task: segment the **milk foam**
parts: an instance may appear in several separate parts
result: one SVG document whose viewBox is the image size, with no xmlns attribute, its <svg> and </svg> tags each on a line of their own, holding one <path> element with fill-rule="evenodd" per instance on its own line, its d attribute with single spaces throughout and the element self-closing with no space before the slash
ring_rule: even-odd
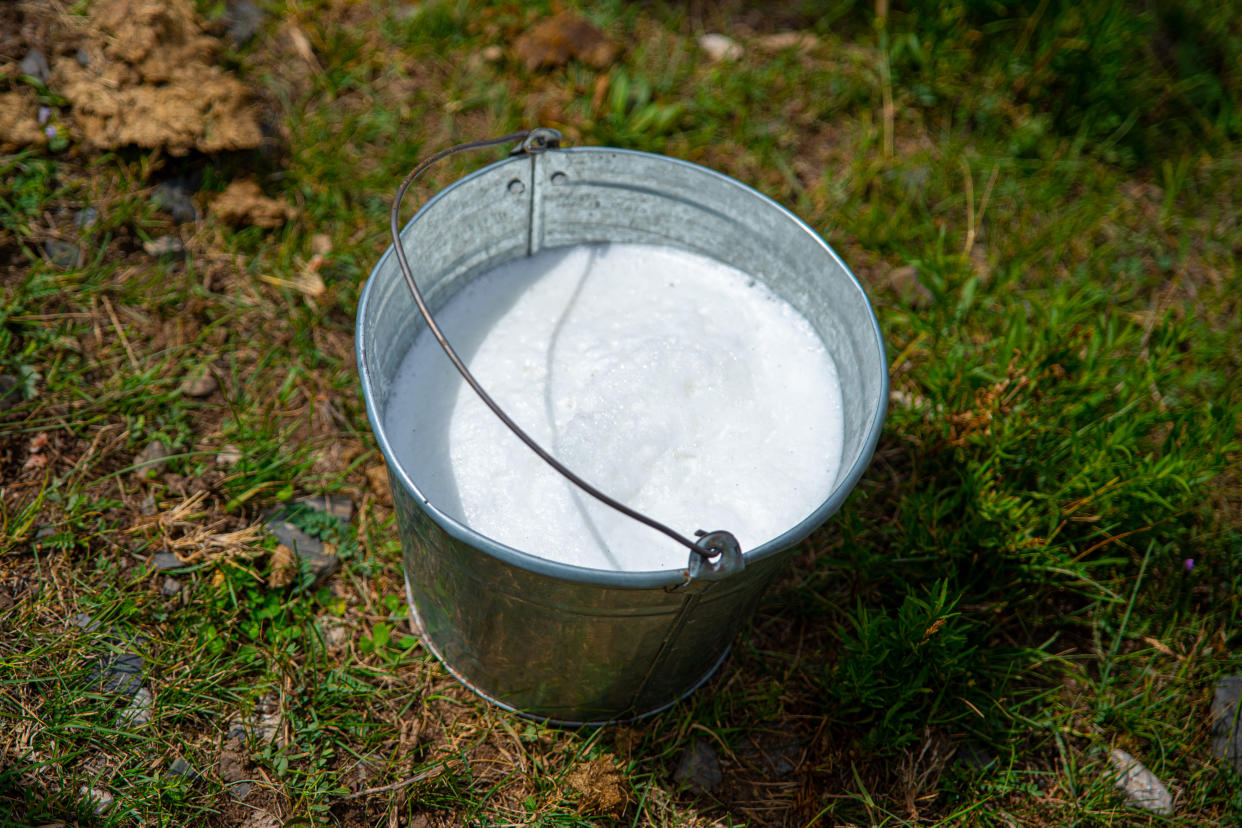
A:
<svg viewBox="0 0 1242 828">
<path fill-rule="evenodd" d="M 731 531 L 747 551 L 795 526 L 828 497 L 839 473 L 843 436 L 841 390 L 835 366 L 807 320 L 747 274 L 712 260 L 672 248 L 632 244 L 595 244 L 551 249 L 501 266 L 465 286 L 435 317 L 484 388 L 536 441 L 587 481 L 611 496 L 691 537 L 696 529 Z M 425 329 L 401 364 L 385 412 L 385 426 L 396 458 L 432 505 L 500 543 L 543 558 L 596 569 L 639 571 L 684 568 L 687 549 L 580 492 L 523 445 L 468 388 Z"/>
</svg>

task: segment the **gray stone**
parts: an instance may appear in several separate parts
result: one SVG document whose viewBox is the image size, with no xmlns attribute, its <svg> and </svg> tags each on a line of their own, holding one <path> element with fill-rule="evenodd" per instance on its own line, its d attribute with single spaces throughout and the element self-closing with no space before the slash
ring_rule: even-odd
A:
<svg viewBox="0 0 1242 828">
<path fill-rule="evenodd" d="M 1230 763 L 1236 772 L 1242 773 L 1242 731 L 1239 727 L 1240 721 L 1239 711 L 1242 710 L 1242 675 L 1221 677 L 1214 692 L 1210 713 L 1211 721 L 1212 750 L 1215 757 Z"/>
<path fill-rule="evenodd" d="M 329 550 L 322 541 L 306 533 L 287 520 L 279 516 L 269 521 L 266 528 L 277 540 L 295 553 L 309 568 L 314 575 L 314 583 L 319 583 L 333 574 L 339 566 L 339 559 L 333 550 Z"/>
<path fill-rule="evenodd" d="M 81 229 L 86 229 L 91 227 L 98 223 L 100 216 L 98 209 L 92 206 L 87 206 L 78 211 L 75 215 L 75 226 Z"/>
<path fill-rule="evenodd" d="M 156 571 L 166 571 L 183 568 L 185 565 L 175 553 L 167 552 L 162 553 L 156 553 L 152 558 L 152 564 Z"/>
<path fill-rule="evenodd" d="M 1116 775 L 1115 785 L 1124 793 L 1128 805 L 1164 816 L 1171 816 L 1173 812 L 1172 797 L 1164 784 L 1138 760 L 1123 750 L 1113 748 L 1108 757 Z"/>
<path fill-rule="evenodd" d="M 171 774 L 184 777 L 190 781 L 195 782 L 201 779 L 201 774 L 182 757 L 178 756 L 170 765 L 168 770 Z"/>
<path fill-rule="evenodd" d="M 134 458 L 135 472 L 140 476 L 149 478 L 155 476 L 167 463 L 167 458 L 171 453 L 170 448 L 160 440 L 153 440 Z"/>
<path fill-rule="evenodd" d="M 44 242 L 43 247 L 49 261 L 61 269 L 73 269 L 81 266 L 84 253 L 78 244 L 57 239 L 49 239 Z"/>
<path fill-rule="evenodd" d="M 75 57 L 80 66 L 84 67 L 84 68 L 89 66 L 91 62 L 91 57 L 89 52 L 84 48 L 79 48 L 76 53 Z"/>
<path fill-rule="evenodd" d="M 352 519 L 355 506 L 350 498 L 340 495 L 311 495 L 298 499 L 296 503 L 302 504 L 316 510 L 329 513 L 345 523 L 349 523 Z"/>
<path fill-rule="evenodd" d="M 155 258 L 166 259 L 184 256 L 185 250 L 184 244 L 177 236 L 165 235 L 156 237 L 143 243 L 143 249 L 149 255 Z"/>
<path fill-rule="evenodd" d="M 134 695 L 141 689 L 144 660 L 141 655 L 131 652 L 125 652 L 103 661 L 96 672 L 102 679 L 102 689 L 107 692 L 112 692 L 124 695 Z"/>
<path fill-rule="evenodd" d="M 93 632 L 99 629 L 100 623 L 87 613 L 77 613 L 70 619 L 73 624 L 89 632 Z"/>
<path fill-rule="evenodd" d="M 82 786 L 79 790 L 79 795 L 90 804 L 92 805 L 96 814 L 101 815 L 109 809 L 114 804 L 114 796 L 107 791 L 101 788 Z"/>
<path fill-rule="evenodd" d="M 211 396 L 219 387 L 215 377 L 209 370 L 204 370 L 187 377 L 180 385 L 181 392 L 187 396 L 194 398 L 205 398 Z"/>
<path fill-rule="evenodd" d="M 189 193 L 182 187 L 176 184 L 166 182 L 157 186 L 153 194 L 152 200 L 155 205 L 167 213 L 178 223 L 188 223 L 195 222 L 199 216 Z"/>
<path fill-rule="evenodd" d="M 674 779 L 677 783 L 697 789 L 708 793 L 723 782 L 723 774 L 716 752 L 708 742 L 696 738 L 682 756 L 679 765 L 674 774 Z"/>
<path fill-rule="evenodd" d="M 22 59 L 20 63 L 20 70 L 22 74 L 35 78 L 41 84 L 46 85 L 50 75 L 50 67 L 45 55 L 39 49 L 31 49 Z"/>
<path fill-rule="evenodd" d="M 14 376 L 6 374 L 0 374 L 0 413 L 7 411 L 22 401 L 22 393 L 19 380 Z"/>
<path fill-rule="evenodd" d="M 252 39 L 262 26 L 265 16 L 263 10 L 251 0 L 235 0 L 229 4 L 224 16 L 227 27 L 227 33 L 229 38 L 235 46 L 239 47 L 243 46 Z"/>
<path fill-rule="evenodd" d="M 229 785 L 228 791 L 231 797 L 238 801 L 242 801 L 246 798 L 253 788 L 253 783 L 249 781 L 240 781 Z"/>
<path fill-rule="evenodd" d="M 144 687 L 140 687 L 131 700 L 129 705 L 118 715 L 118 725 L 138 727 L 150 723 L 152 717 L 151 708 L 153 701 L 153 697 L 150 691 Z"/>
<path fill-rule="evenodd" d="M 701 36 L 698 41 L 700 47 L 713 62 L 730 61 L 736 61 L 743 56 L 744 50 L 738 43 L 723 34 L 715 33 L 709 33 Z"/>
<path fill-rule="evenodd" d="M 181 583 L 175 578 L 169 576 L 164 579 L 161 588 L 161 594 L 166 597 L 172 597 L 181 591 L 182 587 Z"/>
</svg>

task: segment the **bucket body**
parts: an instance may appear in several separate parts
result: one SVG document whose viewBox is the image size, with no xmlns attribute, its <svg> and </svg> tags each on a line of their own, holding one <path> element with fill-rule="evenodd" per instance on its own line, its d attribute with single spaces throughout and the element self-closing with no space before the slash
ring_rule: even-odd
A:
<svg viewBox="0 0 1242 828">
<path fill-rule="evenodd" d="M 811 515 L 773 540 L 745 553 L 745 568 L 721 579 L 688 579 L 687 571 L 622 572 L 587 569 L 539 558 L 488 539 L 429 502 L 417 486 L 418 470 L 405 468 L 392 451 L 383 416 L 400 362 L 424 326 L 390 248 L 375 266 L 359 302 L 356 336 L 357 360 L 370 424 L 386 459 L 399 526 L 412 619 L 424 642 L 459 680 L 502 707 L 561 723 L 603 723 L 655 713 L 696 689 L 723 660 L 740 625 L 746 621 L 794 546 L 838 509 L 869 463 L 884 417 L 888 386 L 884 346 L 874 313 L 856 279 L 824 241 L 786 209 L 739 182 L 697 165 L 653 154 L 591 147 L 552 150 L 498 162 L 454 183 L 434 196 L 403 229 L 402 242 L 433 313 L 471 280 L 505 262 L 551 247 L 603 242 L 627 242 L 671 246 L 719 260 L 760 280 L 809 320 L 835 362 L 841 382 L 845 445 L 840 473 L 831 494 Z"/>
</svg>

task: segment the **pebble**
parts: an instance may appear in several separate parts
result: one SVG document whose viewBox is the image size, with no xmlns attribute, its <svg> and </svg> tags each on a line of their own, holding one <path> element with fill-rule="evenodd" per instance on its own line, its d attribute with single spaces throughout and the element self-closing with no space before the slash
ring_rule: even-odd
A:
<svg viewBox="0 0 1242 828">
<path fill-rule="evenodd" d="M 164 442 L 158 440 L 154 440 L 149 443 L 144 448 L 134 459 L 135 473 L 143 477 L 150 478 L 155 476 L 167 463 L 166 459 L 172 452 Z"/>
<path fill-rule="evenodd" d="M 79 795 L 94 806 L 94 810 L 97 815 L 101 815 L 111 807 L 114 802 L 114 798 L 109 792 L 104 789 L 86 786 L 82 786 L 79 790 Z"/>
<path fill-rule="evenodd" d="M 1124 792 L 1127 804 L 1136 808 L 1151 811 L 1162 816 L 1171 816 L 1173 812 L 1172 797 L 1164 784 L 1138 760 L 1123 750 L 1113 749 L 1108 756 L 1116 774 L 1116 786 Z"/>
<path fill-rule="evenodd" d="M 130 704 L 119 714 L 117 721 L 119 725 L 123 726 L 127 725 L 136 727 L 148 724 L 152 719 L 151 707 L 153 702 L 153 697 L 150 691 L 144 687 L 140 687 L 131 700 Z"/>
<path fill-rule="evenodd" d="M 167 597 L 171 597 L 177 594 L 182 588 L 181 583 L 175 578 L 169 576 L 164 579 L 161 588 L 161 594 Z"/>
<path fill-rule="evenodd" d="M 698 41 L 699 46 L 713 62 L 735 61 L 741 58 L 744 53 L 742 47 L 736 42 L 723 34 L 715 33 L 709 33 L 701 36 Z"/>
<path fill-rule="evenodd" d="M 481 56 L 483 60 L 489 63 L 499 63 L 503 58 L 503 49 L 498 45 L 490 45 L 481 50 Z"/>
<path fill-rule="evenodd" d="M 216 465 L 222 467 L 231 467 L 240 461 L 242 457 L 241 451 L 234 446 L 228 445 L 223 448 L 217 454 L 215 458 Z"/>
<path fill-rule="evenodd" d="M 7 411 L 22 401 L 22 394 L 19 381 L 16 377 L 6 374 L 0 374 L 0 413 Z"/>
<path fill-rule="evenodd" d="M 148 492 L 144 497 L 140 505 L 140 511 L 142 515 L 147 516 L 154 515 L 158 511 L 153 493 Z"/>
<path fill-rule="evenodd" d="M 318 584 L 333 574 L 339 566 L 339 560 L 333 547 L 299 529 L 292 523 L 279 516 L 268 522 L 266 528 L 281 544 L 287 547 L 307 563 L 314 576 L 314 583 Z"/>
<path fill-rule="evenodd" d="M 184 758 L 179 756 L 169 766 L 169 772 L 175 775 L 184 777 L 192 782 L 198 781 L 202 777 Z"/>
<path fill-rule="evenodd" d="M 1239 720 L 1240 700 L 1242 700 L 1242 675 L 1222 677 L 1215 688 L 1211 707 L 1211 720 L 1212 752 L 1216 758 L 1229 762 L 1237 772 L 1242 773 L 1242 731 Z"/>
<path fill-rule="evenodd" d="M 227 34 L 235 47 L 242 47 L 252 39 L 262 26 L 265 16 L 263 10 L 251 0 L 236 0 L 229 4 L 225 12 L 224 19 L 227 26 Z"/>
<path fill-rule="evenodd" d="M 103 676 L 103 689 L 108 692 L 113 692 L 124 695 L 133 695 L 138 692 L 142 684 L 143 657 L 137 653 L 127 652 L 116 656 L 97 668 L 96 674 Z"/>
<path fill-rule="evenodd" d="M 303 504 L 318 511 L 330 513 L 344 523 L 349 523 L 352 519 L 355 504 L 348 498 L 340 495 L 325 494 L 327 495 L 312 495 L 297 499 L 296 503 Z"/>
<path fill-rule="evenodd" d="M 690 748 L 683 753 L 679 765 L 674 774 L 674 779 L 677 783 L 690 786 L 703 792 L 709 792 L 723 782 L 723 775 L 718 757 L 712 746 L 703 739 L 695 739 Z"/>
<path fill-rule="evenodd" d="M 87 229 L 98 223 L 100 216 L 99 210 L 92 206 L 87 206 L 78 211 L 75 215 L 74 223 L 77 228 L 82 229 Z"/>
<path fill-rule="evenodd" d="M 177 223 L 191 223 L 197 220 L 198 214 L 189 192 L 183 187 L 177 184 L 165 182 L 155 188 L 152 198 L 154 204 L 172 217 Z"/>
<path fill-rule="evenodd" d="M 167 552 L 153 554 L 151 563 L 156 571 L 166 571 L 183 568 L 185 565 L 175 553 Z"/>
<path fill-rule="evenodd" d="M 20 63 L 20 70 L 22 74 L 35 78 L 40 83 L 45 85 L 50 77 L 50 67 L 44 53 L 38 49 L 31 49 L 22 59 Z"/>
<path fill-rule="evenodd" d="M 219 386 L 214 374 L 209 371 L 204 370 L 188 377 L 180 384 L 180 391 L 187 396 L 194 398 L 207 398 L 217 391 Z"/>
<path fill-rule="evenodd" d="M 83 251 L 78 244 L 57 239 L 49 239 L 44 242 L 44 250 L 51 263 L 62 269 L 73 269 L 81 266 L 83 258 Z"/>
<path fill-rule="evenodd" d="M 143 249 L 149 255 L 155 258 L 173 258 L 184 255 L 185 249 L 184 244 L 177 236 L 165 235 L 156 237 L 143 243 Z"/>
</svg>

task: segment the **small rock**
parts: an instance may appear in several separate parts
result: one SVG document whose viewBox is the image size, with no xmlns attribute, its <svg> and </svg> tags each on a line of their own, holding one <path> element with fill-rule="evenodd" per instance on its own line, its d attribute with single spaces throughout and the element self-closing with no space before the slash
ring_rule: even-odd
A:
<svg viewBox="0 0 1242 828">
<path fill-rule="evenodd" d="M 80 229 L 87 229 L 98 223 L 100 216 L 98 209 L 92 206 L 87 206 L 78 211 L 75 215 L 75 226 Z"/>
<path fill-rule="evenodd" d="M 228 787 L 230 797 L 237 801 L 242 801 L 246 798 L 253 788 L 253 783 L 249 781 L 240 781 L 232 784 Z"/>
<path fill-rule="evenodd" d="M 236 0 L 228 5 L 224 17 L 227 28 L 228 37 L 236 47 L 241 47 L 250 41 L 262 26 L 265 16 L 263 10 L 251 0 Z"/>
<path fill-rule="evenodd" d="M 182 568 L 186 566 L 175 553 L 167 552 L 157 553 L 152 557 L 152 565 L 156 571 L 167 571 Z"/>
<path fill-rule="evenodd" d="M 1127 803 L 1133 807 L 1151 811 L 1160 815 L 1169 816 L 1173 813 L 1172 798 L 1167 788 L 1156 776 L 1137 760 L 1125 751 L 1113 748 L 1109 755 L 1109 761 L 1116 773 L 1116 786 L 1125 793 Z"/>
<path fill-rule="evenodd" d="M 701 36 L 698 41 L 699 46 L 713 62 L 735 61 L 741 58 L 745 52 L 739 44 L 725 35 L 717 33 L 709 33 Z"/>
<path fill-rule="evenodd" d="M 16 377 L 6 374 L 0 374 L 0 413 L 7 411 L 22 401 L 22 395 L 19 381 Z"/>
<path fill-rule="evenodd" d="M 175 578 L 169 576 L 165 578 L 161 587 L 161 594 L 167 597 L 171 597 L 177 594 L 182 588 L 181 583 Z"/>
<path fill-rule="evenodd" d="M 152 440 L 134 459 L 135 473 L 142 477 L 151 478 L 157 475 L 167 463 L 167 458 L 171 453 L 170 448 L 163 442 L 159 440 Z"/>
<path fill-rule="evenodd" d="M 98 630 L 100 626 L 99 622 L 87 613 L 76 613 L 70 620 L 74 625 L 89 632 L 94 632 Z"/>
<path fill-rule="evenodd" d="M 240 824 L 239 828 L 280 828 L 284 824 L 281 819 L 265 811 L 259 810 L 254 810 L 247 817 L 245 821 Z M 248 791 L 250 783 L 245 783 Z"/>
<path fill-rule="evenodd" d="M 231 722 L 226 735 L 226 740 L 235 744 L 230 748 L 226 748 L 225 754 L 231 750 L 235 753 L 241 750 L 241 745 L 249 735 L 265 743 L 271 742 L 276 738 L 283 720 L 277 702 L 271 697 L 264 697 L 256 706 L 254 714 L 248 717 Z M 283 744 L 283 739 L 277 739 L 278 746 Z M 235 781 L 229 779 L 221 774 L 225 781 Z M 222 763 L 224 760 L 224 753 L 222 753 Z"/>
<path fill-rule="evenodd" d="M 91 62 L 91 57 L 89 52 L 85 47 L 80 47 L 76 52 L 75 57 L 79 65 L 84 68 L 89 66 Z"/>
<path fill-rule="evenodd" d="M 211 396 L 219 388 L 218 383 L 213 373 L 205 370 L 187 377 L 180 386 L 181 393 L 193 398 L 203 398 Z"/>
<path fill-rule="evenodd" d="M 111 807 L 114 801 L 113 797 L 109 792 L 104 789 L 86 786 L 82 786 L 79 790 L 79 795 L 93 805 L 96 814 L 101 815 Z"/>
<path fill-rule="evenodd" d="M 556 67 L 564 65 L 571 59 L 576 59 L 597 69 L 604 69 L 611 65 L 617 56 L 617 48 L 602 31 L 587 20 L 568 12 L 563 12 L 536 24 L 518 37 L 513 46 L 514 53 L 531 72 L 541 67 Z"/>
<path fill-rule="evenodd" d="M 43 247 L 49 261 L 62 269 L 73 269 L 81 266 L 84 254 L 81 248 L 78 244 L 57 239 L 50 239 L 45 241 Z"/>
<path fill-rule="evenodd" d="M 175 775 L 184 777 L 190 781 L 195 782 L 201 779 L 201 775 L 182 757 L 178 757 L 169 765 L 169 772 Z"/>
<path fill-rule="evenodd" d="M 144 687 L 140 687 L 133 697 L 130 703 L 118 716 L 118 725 L 127 725 L 136 727 L 148 724 L 152 720 L 151 708 L 153 697 L 150 691 Z"/>
<path fill-rule="evenodd" d="M 314 577 L 314 583 L 318 584 L 333 574 L 339 566 L 339 559 L 333 546 L 325 543 L 303 531 L 281 515 L 267 523 L 266 529 L 282 544 L 287 547 L 307 564 Z"/>
<path fill-rule="evenodd" d="M 319 631 L 325 647 L 330 652 L 338 652 L 344 649 L 349 640 L 350 632 L 348 625 L 336 618 L 328 616 L 321 619 L 318 623 Z"/>
<path fill-rule="evenodd" d="M 50 67 L 46 57 L 40 49 L 31 49 L 22 59 L 20 63 L 20 72 L 35 79 L 41 84 L 46 85 L 50 75 Z"/>
<path fill-rule="evenodd" d="M 103 691 L 125 695 L 132 695 L 137 693 L 141 687 L 144 658 L 140 655 L 131 651 L 117 655 L 96 671 L 103 676 Z"/>
<path fill-rule="evenodd" d="M 241 451 L 234 446 L 228 445 L 223 448 L 216 454 L 215 461 L 217 466 L 226 467 L 231 467 L 240 461 L 242 457 Z"/>
<path fill-rule="evenodd" d="M 1242 774 L 1242 731 L 1239 727 L 1239 712 L 1242 708 L 1242 675 L 1221 677 L 1214 692 L 1210 713 L 1211 721 L 1212 749 L 1214 757 L 1230 762 L 1235 770 Z"/>
<path fill-rule="evenodd" d="M 165 235 L 143 242 L 143 249 L 149 255 L 155 258 L 172 258 L 184 255 L 185 251 L 184 243 L 177 236 Z"/>
<path fill-rule="evenodd" d="M 197 220 L 198 214 L 189 192 L 181 186 L 173 183 L 165 182 L 155 188 L 152 198 L 153 203 L 172 217 L 177 223 L 191 223 Z"/>
<path fill-rule="evenodd" d="M 339 495 L 329 495 L 314 495 L 301 498 L 296 501 L 318 511 L 330 513 L 344 523 L 350 523 L 354 510 L 354 504 L 349 498 Z"/>
<path fill-rule="evenodd" d="M 696 738 L 689 749 L 683 753 L 678 767 L 674 774 L 674 779 L 677 783 L 690 786 L 704 792 L 710 792 L 723 781 L 723 775 L 717 754 L 710 744 L 703 740 Z"/>
<path fill-rule="evenodd" d="M 140 511 L 142 515 L 147 516 L 154 515 L 158 511 L 153 493 L 148 492 L 140 504 Z"/>
<path fill-rule="evenodd" d="M 483 60 L 489 63 L 499 63 L 503 58 L 503 49 L 498 45 L 491 45 L 484 48 L 480 53 Z"/>
</svg>

